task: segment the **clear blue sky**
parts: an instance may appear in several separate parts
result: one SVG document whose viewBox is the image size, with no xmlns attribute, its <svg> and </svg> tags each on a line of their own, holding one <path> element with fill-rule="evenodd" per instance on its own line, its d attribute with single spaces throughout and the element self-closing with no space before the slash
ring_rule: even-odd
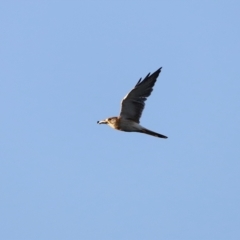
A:
<svg viewBox="0 0 240 240">
<path fill-rule="evenodd" d="M 1 110 L 0 131 L 0 240 L 66 240 L 147 240 L 240 240 L 240 234 L 240 43 L 240 1 L 53 1 L 0 1 L 0 105 Z M 124 133 L 95 123 L 99 120 L 119 114 L 121 100 L 140 78 L 162 66 L 162 70 L 151 96 L 147 101 L 141 121 L 143 126 L 168 136 L 167 140 L 136 133 Z"/>
</svg>

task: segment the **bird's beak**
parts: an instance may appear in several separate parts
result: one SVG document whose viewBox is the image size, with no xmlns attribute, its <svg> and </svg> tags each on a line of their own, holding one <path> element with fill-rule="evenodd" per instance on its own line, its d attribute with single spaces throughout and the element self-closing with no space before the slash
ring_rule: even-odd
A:
<svg viewBox="0 0 240 240">
<path fill-rule="evenodd" d="M 105 120 L 100 120 L 102 121 L 97 121 L 98 124 L 107 124 L 107 121 Z"/>
</svg>

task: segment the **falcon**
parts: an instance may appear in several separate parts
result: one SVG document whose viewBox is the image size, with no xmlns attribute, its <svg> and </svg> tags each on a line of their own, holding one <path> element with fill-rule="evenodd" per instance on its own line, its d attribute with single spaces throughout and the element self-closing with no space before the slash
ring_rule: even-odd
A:
<svg viewBox="0 0 240 240">
<path fill-rule="evenodd" d="M 111 117 L 101 121 L 97 121 L 98 124 L 106 124 L 113 128 L 117 130 L 128 132 L 135 132 L 144 133 L 153 136 L 161 138 L 167 138 L 167 136 L 157 133 L 146 128 L 140 125 L 140 118 L 142 114 L 143 110 L 145 106 L 145 102 L 150 95 L 153 90 L 154 85 L 161 71 L 162 67 L 150 75 L 150 72 L 142 81 L 142 78 L 138 81 L 134 88 L 124 97 L 121 103 L 121 107 L 120 116 L 116 117 Z"/>
</svg>

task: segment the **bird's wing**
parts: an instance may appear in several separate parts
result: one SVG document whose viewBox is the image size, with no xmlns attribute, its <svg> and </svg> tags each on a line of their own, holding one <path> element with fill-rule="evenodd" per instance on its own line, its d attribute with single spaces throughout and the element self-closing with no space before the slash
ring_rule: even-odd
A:
<svg viewBox="0 0 240 240">
<path fill-rule="evenodd" d="M 150 72 L 141 82 L 141 77 L 140 79 L 137 83 L 135 87 L 124 97 L 121 103 L 121 108 L 120 117 L 130 119 L 138 123 L 145 105 L 145 100 L 146 102 L 147 97 L 149 97 L 153 89 L 153 87 L 161 71 L 161 68 L 160 68 L 152 74 L 150 76 Z"/>
</svg>

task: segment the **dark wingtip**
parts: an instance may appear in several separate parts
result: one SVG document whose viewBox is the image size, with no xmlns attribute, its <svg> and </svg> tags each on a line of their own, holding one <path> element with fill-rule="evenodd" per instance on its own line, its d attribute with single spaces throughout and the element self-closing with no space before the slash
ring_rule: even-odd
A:
<svg viewBox="0 0 240 240">
<path fill-rule="evenodd" d="M 162 67 L 159 68 L 159 69 L 154 72 L 150 75 L 150 73 L 144 78 L 147 79 L 147 78 L 152 76 L 155 75 L 156 77 L 157 78 L 160 73 L 162 69 Z"/>
<path fill-rule="evenodd" d="M 150 77 L 155 76 L 156 79 L 159 75 L 161 71 L 162 67 L 160 67 L 160 68 L 151 74 L 152 73 L 148 73 L 146 77 L 142 80 L 142 79 L 141 77 L 135 86 L 136 87 L 141 84 L 141 83 L 145 81 Z"/>
<path fill-rule="evenodd" d="M 160 73 L 162 69 L 162 67 L 160 67 L 155 73 L 161 74 Z M 153 72 L 153 74 L 154 74 L 154 73 Z"/>
<path fill-rule="evenodd" d="M 97 121 L 97 124 L 99 124 L 99 121 Z"/>
</svg>

